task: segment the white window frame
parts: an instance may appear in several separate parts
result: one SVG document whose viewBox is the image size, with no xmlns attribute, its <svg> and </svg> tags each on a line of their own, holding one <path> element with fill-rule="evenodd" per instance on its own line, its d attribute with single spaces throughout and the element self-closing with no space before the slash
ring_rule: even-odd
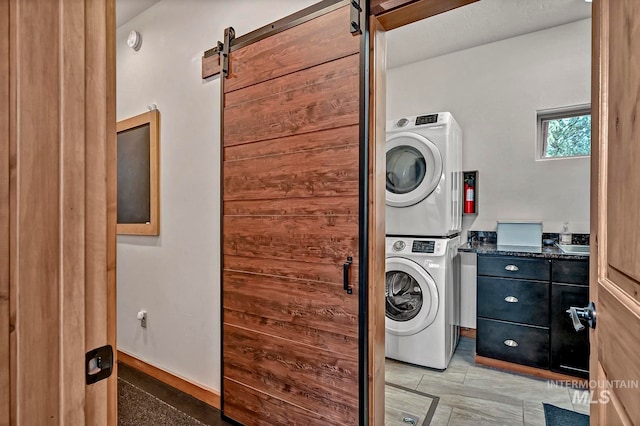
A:
<svg viewBox="0 0 640 426">
<path fill-rule="evenodd" d="M 565 156 L 559 157 L 545 157 L 544 154 L 546 150 L 546 143 L 545 132 L 543 123 L 544 121 L 575 117 L 585 115 L 591 115 L 591 104 L 581 104 L 572 106 L 541 110 L 537 111 L 536 115 L 537 117 L 536 157 L 536 161 L 549 161 L 575 159 L 589 158 L 590 155 Z"/>
</svg>

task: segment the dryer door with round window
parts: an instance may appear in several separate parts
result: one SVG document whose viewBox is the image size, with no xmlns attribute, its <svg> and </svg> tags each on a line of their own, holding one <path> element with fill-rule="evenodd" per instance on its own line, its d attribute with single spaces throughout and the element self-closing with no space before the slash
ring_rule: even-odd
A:
<svg viewBox="0 0 640 426">
<path fill-rule="evenodd" d="M 400 335 L 410 335 L 420 332 L 433 323 L 437 315 L 439 298 L 437 288 L 434 280 L 420 265 L 408 259 L 398 257 L 386 259 L 386 283 L 385 294 L 386 316 L 385 325 L 388 332 Z"/>
<path fill-rule="evenodd" d="M 387 139 L 386 146 L 386 204 L 395 207 L 406 207 L 419 203 L 431 194 L 437 187 L 442 177 L 443 165 L 441 154 L 435 144 L 420 134 L 409 132 L 395 133 Z"/>
</svg>

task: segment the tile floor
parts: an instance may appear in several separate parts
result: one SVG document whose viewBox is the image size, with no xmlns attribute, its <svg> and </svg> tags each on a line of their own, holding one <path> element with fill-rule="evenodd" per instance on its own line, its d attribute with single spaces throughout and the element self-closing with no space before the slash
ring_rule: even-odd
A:
<svg viewBox="0 0 640 426">
<path fill-rule="evenodd" d="M 391 360 L 386 360 L 386 381 L 437 398 L 437 407 L 430 424 L 435 426 L 444 425 L 524 425 L 545 425 L 542 402 L 583 413 L 589 414 L 589 404 L 573 403 L 573 395 L 585 391 L 554 385 L 546 380 L 504 372 L 474 364 L 475 339 L 462 338 L 449 366 L 444 372 L 424 368 Z M 418 417 L 417 425 L 422 426 L 427 412 L 425 406 L 431 399 L 407 392 L 398 395 L 398 387 L 386 386 L 387 404 L 386 425 L 406 425 L 411 423 L 403 422 L 401 417 L 408 414 Z"/>
</svg>

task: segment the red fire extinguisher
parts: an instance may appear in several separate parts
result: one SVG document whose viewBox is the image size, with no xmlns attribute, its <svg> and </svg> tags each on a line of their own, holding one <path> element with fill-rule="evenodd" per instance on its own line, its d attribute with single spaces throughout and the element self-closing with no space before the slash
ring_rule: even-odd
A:
<svg viewBox="0 0 640 426">
<path fill-rule="evenodd" d="M 464 213 L 475 213 L 474 189 L 474 178 L 466 178 L 464 185 Z"/>
</svg>

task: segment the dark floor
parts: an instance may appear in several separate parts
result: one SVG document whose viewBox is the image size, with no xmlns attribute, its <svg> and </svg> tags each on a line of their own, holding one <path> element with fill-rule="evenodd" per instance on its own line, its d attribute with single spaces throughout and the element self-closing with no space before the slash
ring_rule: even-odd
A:
<svg viewBox="0 0 640 426">
<path fill-rule="evenodd" d="M 118 426 L 200 426 L 204 425 L 213 426 L 222 426 L 231 424 L 221 419 L 220 411 L 139 371 L 120 363 L 118 367 Z"/>
<path fill-rule="evenodd" d="M 438 371 L 390 360 L 386 362 L 386 381 L 392 384 L 386 387 L 386 426 L 411 424 L 404 418 L 411 417 L 416 419 L 415 424 L 472 426 L 504 424 L 508 425 L 545 426 L 543 402 L 574 411 L 589 413 L 589 404 L 574 402 L 585 400 L 574 395 L 589 391 L 558 386 L 549 381 L 500 371 L 476 365 L 474 361 L 475 340 L 462 338 L 447 370 Z M 119 364 L 118 398 L 119 426 L 223 426 L 232 424 L 222 420 L 220 411 L 135 369 Z"/>
</svg>

